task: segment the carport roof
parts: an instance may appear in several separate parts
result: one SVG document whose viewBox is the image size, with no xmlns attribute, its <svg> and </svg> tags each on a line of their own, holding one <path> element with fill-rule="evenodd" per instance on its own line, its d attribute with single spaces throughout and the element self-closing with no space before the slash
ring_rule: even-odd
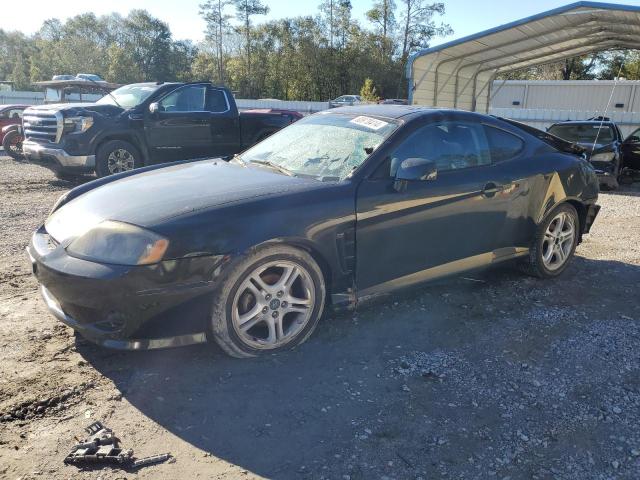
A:
<svg viewBox="0 0 640 480">
<path fill-rule="evenodd" d="M 408 61 L 407 70 L 410 103 L 421 103 L 433 106 L 460 108 L 460 102 L 474 111 L 479 99 L 479 93 L 499 74 L 560 61 L 566 58 L 610 49 L 640 49 L 640 6 L 634 6 L 585 1 L 581 1 L 551 10 L 415 53 Z M 487 108 L 490 99 L 486 98 Z"/>
</svg>

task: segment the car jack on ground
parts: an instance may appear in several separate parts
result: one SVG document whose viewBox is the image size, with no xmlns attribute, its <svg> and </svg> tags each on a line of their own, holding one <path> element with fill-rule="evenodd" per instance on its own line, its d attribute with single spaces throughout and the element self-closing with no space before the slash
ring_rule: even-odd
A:
<svg viewBox="0 0 640 480">
<path fill-rule="evenodd" d="M 137 459 L 133 455 L 133 449 L 125 450 L 119 446 L 120 440 L 114 435 L 112 430 L 105 427 L 98 421 L 88 426 L 85 430 L 89 436 L 86 440 L 75 445 L 69 454 L 64 458 L 64 464 L 71 464 L 85 468 L 90 467 L 98 468 L 105 465 L 110 465 L 119 466 L 124 469 L 134 470 L 146 466 L 166 461 L 172 456 L 168 453 Z"/>
</svg>

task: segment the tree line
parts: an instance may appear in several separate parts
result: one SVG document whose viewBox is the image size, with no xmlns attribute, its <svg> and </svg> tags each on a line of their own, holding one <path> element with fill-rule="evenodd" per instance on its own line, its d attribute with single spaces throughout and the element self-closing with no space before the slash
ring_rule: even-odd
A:
<svg viewBox="0 0 640 480">
<path fill-rule="evenodd" d="M 30 89 L 33 82 L 50 79 L 55 74 L 94 73 L 111 82 L 128 83 L 143 81 L 186 81 L 207 80 L 226 85 L 244 98 L 277 98 L 285 100 L 326 100 L 342 94 L 357 94 L 369 78 L 367 94 L 388 97 L 406 97 L 404 66 L 409 55 L 418 49 L 427 47 L 434 37 L 452 34 L 451 28 L 441 20 L 445 12 L 444 3 L 430 3 L 426 0 L 374 0 L 364 22 L 354 19 L 350 0 L 322 0 L 314 14 L 261 22 L 270 9 L 262 0 L 205 0 L 198 11 L 206 23 L 205 39 L 196 45 L 192 41 L 174 39 L 168 25 L 145 10 L 132 10 L 126 17 L 115 13 L 99 17 L 91 13 L 84 13 L 63 21 L 51 18 L 33 35 L 0 30 L 0 80 L 10 80 L 18 90 Z"/>
<path fill-rule="evenodd" d="M 443 21 L 445 10 L 444 3 L 421 0 L 373 0 L 363 21 L 353 17 L 351 0 L 321 0 L 315 12 L 305 16 L 263 21 L 270 9 L 264 0 L 203 0 L 198 12 L 206 22 L 205 39 L 197 44 L 189 40 L 175 40 L 168 25 L 145 10 L 132 10 L 126 17 L 115 13 L 98 17 L 91 13 L 84 13 L 63 21 L 50 19 L 33 35 L 0 30 L 0 80 L 13 81 L 16 89 L 29 91 L 33 82 L 50 79 L 55 74 L 94 73 L 109 81 L 122 84 L 144 81 L 186 81 L 209 80 L 229 87 L 242 98 L 276 98 L 286 100 L 327 100 L 343 94 L 363 93 L 368 99 L 385 98 L 406 98 L 405 66 L 410 55 L 419 49 L 426 48 L 434 38 L 453 34 L 451 27 Z M 541 78 L 580 79 L 625 77 L 631 79 L 640 79 L 640 58 L 637 52 L 606 52 L 512 74 L 508 78 L 533 79 Z"/>
</svg>

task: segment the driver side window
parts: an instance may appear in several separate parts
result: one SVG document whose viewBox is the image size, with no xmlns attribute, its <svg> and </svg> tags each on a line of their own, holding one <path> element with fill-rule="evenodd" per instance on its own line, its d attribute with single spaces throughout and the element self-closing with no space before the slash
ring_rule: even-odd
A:
<svg viewBox="0 0 640 480">
<path fill-rule="evenodd" d="M 395 151 L 386 165 L 382 167 L 391 177 L 395 177 L 399 165 L 408 158 L 422 158 L 433 161 L 436 165 L 438 172 L 476 167 L 491 164 L 491 158 L 488 143 L 482 125 L 478 123 L 452 121 L 427 125 L 418 129 L 405 140 Z M 376 174 L 376 178 L 382 178 Z"/>
<path fill-rule="evenodd" d="M 205 103 L 207 87 L 204 85 L 190 85 L 178 89 L 168 95 L 159 102 L 162 111 L 169 112 L 200 112 L 205 111 Z"/>
</svg>

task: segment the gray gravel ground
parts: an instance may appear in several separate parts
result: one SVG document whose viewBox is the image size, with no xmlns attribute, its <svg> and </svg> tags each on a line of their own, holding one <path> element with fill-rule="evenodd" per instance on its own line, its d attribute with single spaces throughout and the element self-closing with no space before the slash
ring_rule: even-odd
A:
<svg viewBox="0 0 640 480">
<path fill-rule="evenodd" d="M 226 357 L 212 345 L 158 352 L 124 353 L 108 351 L 75 340 L 71 331 L 50 316 L 38 296 L 23 251 L 31 232 L 43 220 L 55 199 L 73 185 L 55 179 L 49 171 L 0 157 L 0 463 L 0 478 L 198 478 L 407 479 L 459 478 L 470 479 L 640 479 L 640 186 L 601 196 L 602 211 L 591 233 L 577 250 L 577 258 L 561 278 L 549 282 L 528 278 L 509 267 L 465 275 L 377 301 L 351 315 L 327 315 L 307 344 L 290 353 L 259 360 L 240 361 Z M 87 424 L 97 418 L 115 430 L 126 448 L 133 448 L 139 456 L 170 451 L 176 460 L 132 473 L 119 470 L 82 471 L 62 465 L 63 457 Z"/>
</svg>

